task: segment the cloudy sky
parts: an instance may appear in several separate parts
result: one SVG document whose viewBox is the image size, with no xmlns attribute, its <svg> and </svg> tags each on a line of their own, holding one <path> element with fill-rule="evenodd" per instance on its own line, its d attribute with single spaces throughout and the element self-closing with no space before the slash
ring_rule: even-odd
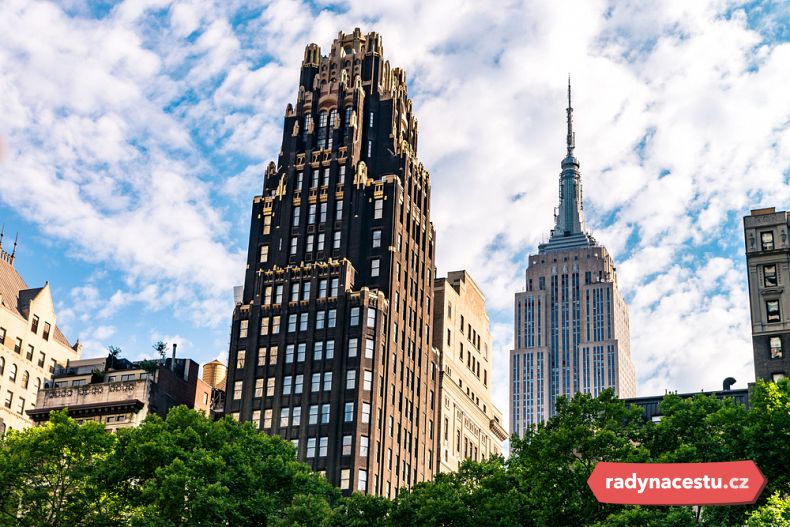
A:
<svg viewBox="0 0 790 527">
<path fill-rule="evenodd" d="M 620 285 L 630 305 L 632 343 L 639 395 L 718 388 L 725 376 L 735 376 L 738 388 L 753 380 L 741 220 L 751 207 L 790 207 L 790 4 L 785 2 L 671 1 L 373 1 L 304 3 L 292 0 L 264 3 L 226 1 L 37 2 L 5 0 L 0 15 L 0 222 L 21 236 L 16 265 L 31 286 L 51 281 L 60 324 L 69 339 L 80 338 L 90 356 L 112 343 L 133 359 L 151 354 L 152 341 L 178 342 L 182 351 L 202 361 L 226 356 L 233 286 L 242 283 L 252 197 L 260 191 L 264 165 L 277 156 L 285 107 L 294 100 L 304 45 L 312 41 L 327 49 L 339 31 L 379 31 L 390 62 L 405 69 L 420 125 L 420 158 L 431 171 L 439 273 L 466 268 L 486 292 L 495 342 L 495 401 L 507 413 L 507 359 L 512 344 L 513 294 L 522 288 L 525 263 L 551 229 L 564 146 L 565 80 L 573 76 L 577 153 L 582 165 L 586 215 L 597 237 L 616 256 Z"/>
</svg>

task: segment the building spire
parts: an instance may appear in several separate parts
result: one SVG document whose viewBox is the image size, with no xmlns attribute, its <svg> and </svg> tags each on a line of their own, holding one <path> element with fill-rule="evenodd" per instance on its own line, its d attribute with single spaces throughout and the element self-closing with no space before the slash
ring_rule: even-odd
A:
<svg viewBox="0 0 790 527">
<path fill-rule="evenodd" d="M 580 164 L 578 160 L 574 155 L 575 145 L 575 134 L 573 130 L 573 114 L 570 74 L 568 80 L 568 105 L 566 109 L 567 128 L 566 143 L 567 153 L 561 164 L 559 204 L 555 214 L 555 224 L 548 242 L 539 245 L 539 252 L 568 249 L 572 248 L 593 246 L 598 245 L 588 230 L 585 222 L 583 209 Z"/>
<path fill-rule="evenodd" d="M 566 110 L 567 116 L 567 135 L 566 139 L 567 147 L 567 155 L 572 157 L 575 146 L 575 135 L 572 128 L 573 121 L 572 118 L 573 109 L 571 99 L 571 84 L 570 73 L 568 76 L 568 106 Z"/>
</svg>

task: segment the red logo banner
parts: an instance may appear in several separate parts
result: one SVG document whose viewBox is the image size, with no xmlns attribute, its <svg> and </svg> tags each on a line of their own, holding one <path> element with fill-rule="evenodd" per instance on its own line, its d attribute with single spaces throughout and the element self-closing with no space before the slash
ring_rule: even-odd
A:
<svg viewBox="0 0 790 527">
<path fill-rule="evenodd" d="M 753 461 L 737 461 L 731 462 L 697 463 L 623 463 L 599 462 L 588 479 L 588 485 L 599 502 L 618 504 L 661 505 L 728 505 L 751 504 L 756 501 L 766 484 L 767 480 Z"/>
</svg>

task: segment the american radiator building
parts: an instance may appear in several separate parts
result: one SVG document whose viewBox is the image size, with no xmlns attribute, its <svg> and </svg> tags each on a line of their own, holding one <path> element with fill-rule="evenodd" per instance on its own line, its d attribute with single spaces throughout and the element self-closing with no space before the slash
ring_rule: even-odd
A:
<svg viewBox="0 0 790 527">
<path fill-rule="evenodd" d="M 393 497 L 397 490 L 431 478 L 437 465 L 439 357 L 433 352 L 431 329 L 434 270 L 434 230 L 430 221 L 430 178 L 417 156 L 418 127 L 402 70 L 385 61 L 381 37 L 375 33 L 364 35 L 358 30 L 338 36 L 325 56 L 316 44 L 306 46 L 296 102 L 286 108 L 282 146 L 277 164 L 268 164 L 261 194 L 253 199 L 247 266 L 242 296 L 233 313 L 227 379 L 226 413 L 253 422 L 261 429 L 292 441 L 302 459 L 346 492 L 357 491 Z"/>
<path fill-rule="evenodd" d="M 522 435 L 525 429 L 554 415 L 557 398 L 582 392 L 597 395 L 606 388 L 614 388 L 621 398 L 634 397 L 636 393 L 635 373 L 630 354 L 628 308 L 618 288 L 614 262 L 607 249 L 595 240 L 586 226 L 583 212 L 580 162 L 574 155 L 575 141 L 572 125 L 571 93 L 569 84 L 567 116 L 567 154 L 561 164 L 559 206 L 555 213 L 555 224 L 548 241 L 538 246 L 538 254 L 529 256 L 525 290 L 515 294 L 515 349 L 511 352 L 510 375 L 511 431 Z"/>
</svg>

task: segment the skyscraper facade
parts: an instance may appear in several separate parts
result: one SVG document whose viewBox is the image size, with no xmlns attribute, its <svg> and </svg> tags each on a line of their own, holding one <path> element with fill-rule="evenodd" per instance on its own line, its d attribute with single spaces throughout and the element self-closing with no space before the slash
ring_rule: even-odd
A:
<svg viewBox="0 0 790 527">
<path fill-rule="evenodd" d="M 597 395 L 605 388 L 614 388 L 621 398 L 636 396 L 635 373 L 630 354 L 629 321 L 627 306 L 618 288 L 614 262 L 608 251 L 593 238 L 586 225 L 583 212 L 580 163 L 574 155 L 575 141 L 573 130 L 570 84 L 569 83 L 567 117 L 567 154 L 561 164 L 559 206 L 555 214 L 555 224 L 548 241 L 538 246 L 538 254 L 529 256 L 525 290 L 515 294 L 515 346 L 511 353 L 510 380 L 511 431 L 521 435 L 525 429 L 554 415 L 557 398 L 582 392 Z"/>
<path fill-rule="evenodd" d="M 784 285 L 790 275 L 790 241 L 788 241 L 788 231 L 790 227 L 790 213 L 783 211 L 777 211 L 773 207 L 753 210 L 750 215 L 744 217 L 744 231 L 752 327 L 752 336 L 755 374 L 755 378 L 775 382 L 790 375 L 790 354 L 785 351 L 790 345 L 790 299 L 784 293 Z"/>
<path fill-rule="evenodd" d="M 228 363 L 226 412 L 294 442 L 299 457 L 344 490 L 394 496 L 398 488 L 431 478 L 435 470 L 436 435 L 431 432 L 437 426 L 439 358 L 432 351 L 431 323 L 434 270 L 434 232 L 430 219 L 430 178 L 417 156 L 417 123 L 407 91 L 404 72 L 384 59 L 381 37 L 377 33 L 362 34 L 357 28 L 352 34 L 340 34 L 326 56 L 315 43 L 306 46 L 296 104 L 286 109 L 282 146 L 277 164 L 268 164 L 261 193 L 253 202 L 247 266 L 243 293 L 234 310 Z"/>
</svg>

